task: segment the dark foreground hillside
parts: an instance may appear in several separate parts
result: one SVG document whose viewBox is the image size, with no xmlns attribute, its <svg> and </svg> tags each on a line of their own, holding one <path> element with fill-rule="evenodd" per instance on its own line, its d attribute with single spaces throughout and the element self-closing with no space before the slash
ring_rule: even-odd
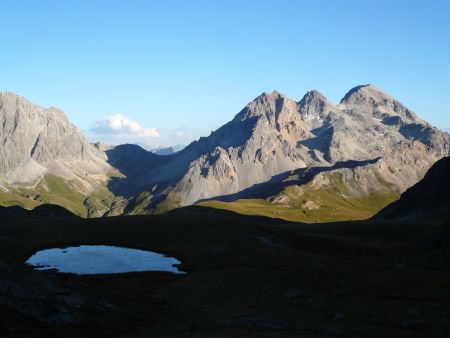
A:
<svg viewBox="0 0 450 338">
<path fill-rule="evenodd" d="M 407 218 L 411 219 L 418 218 L 436 217 L 437 214 L 442 217 L 446 217 L 450 216 L 450 156 L 440 160 L 432 166 L 423 179 L 414 186 L 406 191 L 399 200 L 393 203 L 380 212 L 378 218 L 388 218 L 392 219 Z"/>
<path fill-rule="evenodd" d="M 161 216 L 118 217 L 99 219 L 12 219 L 0 221 L 0 337 L 78 337 L 109 336 L 132 337 L 317 337 L 448 337 L 450 333 L 450 255 L 449 224 L 403 222 L 363 222 L 305 225 L 273 219 L 246 216 L 200 207 L 191 207 L 177 210 Z M 165 273 L 140 273 L 105 276 L 80 277 L 48 271 L 34 271 L 22 263 L 35 251 L 44 248 L 78 244 L 110 244 L 151 250 L 174 256 L 182 261 L 181 269 L 188 272 L 185 276 Z"/>
<path fill-rule="evenodd" d="M 38 218 L 59 217 L 68 218 L 76 218 L 77 216 L 66 209 L 58 205 L 46 204 L 37 206 L 31 210 L 25 209 L 19 206 L 14 206 L 8 207 L 0 206 L 0 219 L 4 220 L 14 218 L 27 218 L 31 217 Z"/>
</svg>

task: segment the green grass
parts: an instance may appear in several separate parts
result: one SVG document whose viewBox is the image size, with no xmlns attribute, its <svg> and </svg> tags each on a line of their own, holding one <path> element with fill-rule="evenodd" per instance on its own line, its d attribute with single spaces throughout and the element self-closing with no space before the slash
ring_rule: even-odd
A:
<svg viewBox="0 0 450 338">
<path fill-rule="evenodd" d="M 43 204 L 54 204 L 59 205 L 82 217 L 99 217 L 109 210 L 113 204 L 117 199 L 106 187 L 98 186 L 93 194 L 88 196 L 82 193 L 82 188 L 78 186 L 75 181 L 67 181 L 55 175 L 46 175 L 37 185 L 35 188 L 30 189 L 26 187 L 9 188 L 10 192 L 0 192 L 0 205 L 5 206 L 10 206 L 17 205 L 27 209 L 32 209 L 37 206 Z M 123 209 L 119 209 L 116 213 L 122 213 Z"/>
<path fill-rule="evenodd" d="M 113 208 L 115 203 L 119 199 L 113 194 L 105 187 L 101 186 L 91 195 L 85 199 L 83 204 L 87 211 L 87 217 L 102 217 L 106 212 L 110 212 L 110 216 L 122 214 L 124 208 Z M 115 210 L 111 210 L 112 208 Z"/>
<path fill-rule="evenodd" d="M 310 223 L 319 223 L 352 220 L 362 220 L 370 218 L 387 205 L 398 199 L 399 195 L 390 184 L 385 181 L 380 177 L 376 177 L 382 188 L 378 191 L 368 194 L 361 191 L 351 192 L 343 182 L 341 173 L 333 173 L 328 176 L 330 180 L 330 184 L 321 187 L 317 190 L 311 183 L 301 186 L 290 186 L 275 197 L 280 198 L 286 202 L 281 203 L 270 201 L 274 199 L 242 199 L 231 202 L 222 202 L 214 200 L 199 203 L 200 206 L 210 207 L 232 211 L 246 215 L 259 215 L 274 218 L 279 218 L 291 221 Z M 308 209 L 304 204 L 309 201 L 319 208 L 316 209 Z"/>
<path fill-rule="evenodd" d="M 298 222 L 315 223 L 368 219 L 390 203 L 398 199 L 399 195 L 391 184 L 387 183 L 380 175 L 374 175 L 380 187 L 377 191 L 367 194 L 359 186 L 353 186 L 351 192 L 343 179 L 342 174 L 334 172 L 326 175 L 330 182 L 317 189 L 312 183 L 300 186 L 292 185 L 270 199 L 243 199 L 228 203 L 213 200 L 199 203 L 199 205 L 232 211 L 246 215 L 258 215 Z M 128 202 L 115 196 L 105 187 L 99 185 L 91 196 L 84 195 L 74 182 L 68 182 L 61 178 L 53 175 L 46 175 L 34 190 L 23 188 L 12 189 L 9 193 L 0 192 L 0 205 L 7 206 L 18 205 L 27 209 L 31 209 L 43 203 L 48 203 L 60 205 L 81 217 L 100 217 L 106 213 L 110 216 L 123 214 Z M 143 192 L 136 199 L 127 214 L 158 214 L 165 213 L 180 206 L 180 198 L 177 192 L 170 192 L 163 201 L 153 210 L 148 209 L 153 196 L 150 192 Z M 307 203 L 317 206 L 317 208 L 307 208 Z M 287 181 L 295 179 L 295 177 L 289 177 Z"/>
<path fill-rule="evenodd" d="M 69 183 L 60 177 L 53 175 L 46 175 L 43 180 L 40 181 L 34 192 L 40 196 L 38 200 L 42 203 L 47 203 L 56 204 L 62 206 L 76 214 L 83 217 L 87 217 L 87 211 L 84 205 L 85 195 L 77 191 L 76 187 L 69 185 Z"/>
<path fill-rule="evenodd" d="M 7 207 L 14 206 L 19 206 L 26 209 L 32 209 L 37 206 L 41 204 L 39 202 L 29 198 L 24 197 L 17 193 L 13 191 L 7 192 L 0 191 L 0 205 L 3 206 Z"/>
<path fill-rule="evenodd" d="M 174 192 L 170 192 L 167 196 L 164 201 L 159 204 L 156 208 L 154 212 L 156 214 L 160 214 L 165 213 L 176 208 L 179 208 L 181 205 L 181 200 L 178 194 Z"/>
<path fill-rule="evenodd" d="M 144 191 L 137 197 L 133 203 L 132 210 L 127 214 L 134 215 L 141 215 L 148 214 L 150 213 L 149 208 L 150 203 L 153 196 L 150 191 Z"/>
</svg>

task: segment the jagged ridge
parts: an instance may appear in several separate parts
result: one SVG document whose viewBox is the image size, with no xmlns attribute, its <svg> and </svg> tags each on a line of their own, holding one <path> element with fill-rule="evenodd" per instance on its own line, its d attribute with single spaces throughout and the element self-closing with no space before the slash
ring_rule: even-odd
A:
<svg viewBox="0 0 450 338">
<path fill-rule="evenodd" d="M 449 136 L 421 120 L 411 111 L 396 100 L 372 85 L 357 86 L 347 93 L 338 106 L 332 104 L 319 91 L 310 91 L 301 100 L 297 102 L 278 92 L 264 93 L 251 102 L 228 123 L 208 136 L 193 143 L 178 153 L 169 157 L 165 163 L 159 164 L 131 179 L 133 186 L 150 192 L 151 198 L 147 198 L 148 210 L 157 210 L 159 205 L 164 205 L 164 210 L 194 203 L 201 200 L 237 193 L 269 180 L 275 175 L 300 168 L 330 166 L 339 162 L 351 160 L 362 161 L 380 158 L 378 162 L 364 169 L 364 175 L 378 174 L 399 193 L 404 191 L 419 180 L 434 162 L 449 153 Z M 364 190 L 369 191 L 378 188 L 369 184 Z M 152 189 L 142 189 L 144 183 Z M 353 170 L 353 175 L 359 175 Z"/>
</svg>

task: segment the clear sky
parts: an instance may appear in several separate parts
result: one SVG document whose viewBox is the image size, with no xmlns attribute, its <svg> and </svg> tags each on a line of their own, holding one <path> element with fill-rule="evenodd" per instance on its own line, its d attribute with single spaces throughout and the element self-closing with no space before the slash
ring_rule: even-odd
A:
<svg viewBox="0 0 450 338">
<path fill-rule="evenodd" d="M 298 101 L 309 89 L 317 89 L 335 103 L 351 88 L 360 84 L 371 83 L 395 97 L 432 124 L 442 128 L 450 128 L 450 1 L 378 0 L 253 1 L 249 0 L 164 1 L 62 0 L 0 0 L 0 90 L 15 92 L 42 106 L 55 106 L 64 110 L 71 121 L 88 134 L 90 139 L 111 142 L 136 142 L 152 145 L 186 143 L 201 135 L 206 135 L 232 118 L 245 104 L 264 91 L 278 90 Z"/>
</svg>

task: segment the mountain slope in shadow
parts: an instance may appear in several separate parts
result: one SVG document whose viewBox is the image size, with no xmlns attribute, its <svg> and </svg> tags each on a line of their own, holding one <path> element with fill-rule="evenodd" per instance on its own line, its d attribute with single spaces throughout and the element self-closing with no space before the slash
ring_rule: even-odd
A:
<svg viewBox="0 0 450 338">
<path fill-rule="evenodd" d="M 19 206 L 15 206 L 7 207 L 0 206 L 0 219 L 23 218 L 30 218 L 28 217 L 37 218 L 77 218 L 77 216 L 71 212 L 64 208 L 58 205 L 50 204 L 43 204 L 38 206 L 31 210 L 27 210 Z"/>
<path fill-rule="evenodd" d="M 379 157 L 368 161 L 344 161 L 328 167 L 302 168 L 274 176 L 269 181 L 255 185 L 236 194 L 221 196 L 201 201 L 198 205 L 233 211 L 247 215 L 261 215 L 293 221 L 311 223 L 319 223 L 343 220 L 361 220 L 370 218 L 380 210 L 397 199 L 400 192 L 396 187 L 385 180 L 380 169 L 384 165 Z"/>
<path fill-rule="evenodd" d="M 245 198 L 268 198 L 278 194 L 290 186 L 300 186 L 310 183 L 318 175 L 322 173 L 326 173 L 341 169 L 353 169 L 371 164 L 377 163 L 380 158 L 377 158 L 372 160 L 356 161 L 351 160 L 339 162 L 332 166 L 306 168 L 302 168 L 282 173 L 274 176 L 266 182 L 254 185 L 251 187 L 237 193 L 223 196 L 218 196 L 211 198 L 198 201 L 203 202 L 210 200 L 215 200 L 225 202 L 229 202 Z"/>
<path fill-rule="evenodd" d="M 446 157 L 438 161 L 428 172 L 422 180 L 403 194 L 399 200 L 388 206 L 379 213 L 375 218 L 396 219 L 404 218 L 411 219 L 441 217 L 450 217 L 450 157 Z"/>
</svg>

